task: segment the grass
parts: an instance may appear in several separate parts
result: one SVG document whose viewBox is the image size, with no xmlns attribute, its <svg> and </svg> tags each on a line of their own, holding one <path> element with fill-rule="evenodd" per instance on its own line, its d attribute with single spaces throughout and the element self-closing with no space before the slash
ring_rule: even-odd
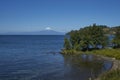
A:
<svg viewBox="0 0 120 80">
<path fill-rule="evenodd" d="M 82 51 L 77 51 L 73 49 L 69 49 L 71 50 L 63 50 L 62 49 L 61 54 L 68 55 L 78 54 Z"/>
<path fill-rule="evenodd" d="M 81 54 L 81 53 L 94 54 L 104 56 L 105 56 L 113 58 L 120 60 L 120 49 L 104 49 L 98 50 L 88 51 L 82 52 L 84 51 L 78 51 L 71 49 L 73 50 L 62 50 L 62 52 L 60 53 L 68 55 L 68 54 L 72 55 L 70 54 Z"/>
<path fill-rule="evenodd" d="M 113 58 L 120 60 L 120 49 L 101 49 L 103 50 L 100 50 L 88 51 L 93 54 L 105 56 Z"/>
<path fill-rule="evenodd" d="M 101 75 L 101 76 L 100 80 L 120 80 L 120 70 L 111 70 L 113 71 L 109 71 Z"/>
</svg>

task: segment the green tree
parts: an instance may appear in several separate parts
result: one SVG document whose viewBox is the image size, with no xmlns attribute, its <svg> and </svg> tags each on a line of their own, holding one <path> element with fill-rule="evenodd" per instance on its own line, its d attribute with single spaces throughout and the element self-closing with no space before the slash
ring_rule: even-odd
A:
<svg viewBox="0 0 120 80">
<path fill-rule="evenodd" d="M 113 42 L 114 46 L 114 48 L 120 48 L 120 26 L 116 27 L 115 28 L 115 36 L 112 42 Z"/>
<path fill-rule="evenodd" d="M 106 35 L 105 34 L 104 29 L 103 31 L 104 26 L 100 25 L 93 24 L 92 26 L 89 26 L 79 30 L 81 34 L 81 42 L 80 43 L 83 49 L 87 48 L 85 49 L 88 50 L 90 49 L 90 46 L 93 48 L 97 49 L 99 47 L 97 46 L 102 46 L 103 49 L 107 44 L 108 40 L 108 39 Z"/>
<path fill-rule="evenodd" d="M 70 42 L 68 38 L 65 38 L 64 41 L 64 47 L 66 50 L 70 50 L 71 48 L 72 47 Z"/>
<path fill-rule="evenodd" d="M 101 26 L 103 25 L 98 25 L 94 24 L 91 28 L 90 32 L 91 30 L 91 35 L 90 33 L 92 41 L 94 48 L 98 48 L 98 45 L 102 46 L 103 49 L 108 43 L 107 44 L 108 40 L 108 36 L 105 35 L 104 26 L 105 25 Z M 106 27 L 105 26 L 105 28 L 106 28 Z"/>
<path fill-rule="evenodd" d="M 67 47 L 70 46 L 70 48 L 68 48 L 65 49 L 69 49 L 72 48 L 70 49 L 79 50 L 87 50 L 100 48 L 97 46 L 102 46 L 103 49 L 107 44 L 108 39 L 106 35 L 105 34 L 105 30 L 103 29 L 107 28 L 107 27 L 103 25 L 104 26 L 100 25 L 98 25 L 94 24 L 89 26 L 79 29 L 81 30 L 75 30 L 73 31 L 72 29 L 72 31 L 68 33 L 69 37 L 69 38 L 67 41 L 65 38 L 65 44 L 63 44 Z M 69 46 L 68 44 L 69 42 Z"/>
<path fill-rule="evenodd" d="M 73 49 L 78 50 L 78 47 L 81 39 L 80 38 L 79 31 L 77 30 L 73 31 L 72 29 L 72 31 L 68 33 L 70 37 L 70 41 L 72 48 Z"/>
</svg>

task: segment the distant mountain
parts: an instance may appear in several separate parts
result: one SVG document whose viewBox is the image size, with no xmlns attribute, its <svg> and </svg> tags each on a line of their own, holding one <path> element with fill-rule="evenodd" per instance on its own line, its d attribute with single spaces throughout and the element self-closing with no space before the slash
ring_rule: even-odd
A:
<svg viewBox="0 0 120 80">
<path fill-rule="evenodd" d="M 29 32 L 26 34 L 37 35 L 64 35 L 66 33 L 59 32 L 52 30 L 43 30 L 41 31 L 33 32 Z"/>
<path fill-rule="evenodd" d="M 65 33 L 52 30 L 44 30 L 40 31 L 30 32 L 11 32 L 3 34 L 4 35 L 65 35 Z"/>
</svg>

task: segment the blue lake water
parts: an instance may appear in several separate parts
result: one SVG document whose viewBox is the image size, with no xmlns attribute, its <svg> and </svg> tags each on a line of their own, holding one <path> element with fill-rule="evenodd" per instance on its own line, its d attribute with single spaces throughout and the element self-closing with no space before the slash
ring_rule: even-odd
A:
<svg viewBox="0 0 120 80">
<path fill-rule="evenodd" d="M 20 36 L 22 35 L 17 36 L 13 36 L 7 35 L 9 36 L 0 36 L 0 80 L 88 80 L 89 77 L 93 77 L 93 78 L 97 76 L 101 73 L 110 69 L 112 64 L 112 62 L 98 58 L 95 56 L 91 55 L 87 55 L 83 54 L 84 55 L 68 56 L 64 56 L 59 53 L 60 51 L 63 47 L 64 40 L 64 36 L 41 36 L 37 35 L 31 36 Z"/>
</svg>

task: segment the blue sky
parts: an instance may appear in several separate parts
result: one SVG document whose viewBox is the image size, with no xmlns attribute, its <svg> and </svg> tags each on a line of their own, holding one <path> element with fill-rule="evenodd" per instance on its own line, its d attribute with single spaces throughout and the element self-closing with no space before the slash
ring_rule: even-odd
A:
<svg viewBox="0 0 120 80">
<path fill-rule="evenodd" d="M 110 26 L 115 26 L 120 25 L 120 0 L 0 0 L 0 33 L 13 32 L 19 32 L 38 31 L 43 30 L 47 28 L 52 29 L 58 31 L 66 32 L 71 30 L 74 29 L 78 29 L 81 27 L 83 27 L 94 23 L 107 25 Z"/>
</svg>

